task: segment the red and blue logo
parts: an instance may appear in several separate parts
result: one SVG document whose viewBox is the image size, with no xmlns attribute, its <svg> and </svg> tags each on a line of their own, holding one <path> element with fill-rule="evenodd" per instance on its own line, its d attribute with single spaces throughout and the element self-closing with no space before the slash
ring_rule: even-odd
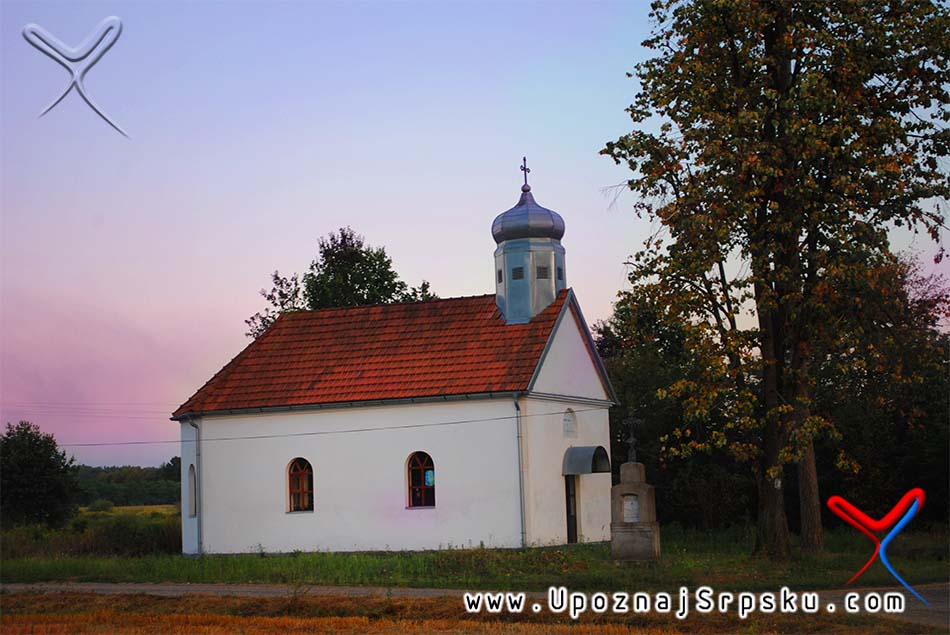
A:
<svg viewBox="0 0 950 635">
<path fill-rule="evenodd" d="M 828 508 L 850 525 L 857 529 L 872 541 L 875 546 L 874 552 L 870 558 L 846 584 L 851 583 L 864 573 L 878 556 L 884 565 L 897 581 L 928 607 L 929 603 L 898 574 L 887 559 L 886 548 L 918 512 L 924 503 L 925 494 L 922 488 L 914 488 L 907 492 L 886 516 L 876 520 L 871 518 L 839 495 L 830 497 L 827 502 Z M 891 529 L 880 542 L 874 532 L 883 532 Z"/>
</svg>

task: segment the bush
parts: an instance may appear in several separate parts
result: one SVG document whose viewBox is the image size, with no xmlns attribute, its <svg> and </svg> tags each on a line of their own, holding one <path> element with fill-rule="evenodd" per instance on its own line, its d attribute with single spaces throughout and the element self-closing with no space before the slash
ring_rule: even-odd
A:
<svg viewBox="0 0 950 635">
<path fill-rule="evenodd" d="M 100 498 L 94 501 L 88 506 L 88 510 L 94 512 L 109 512 L 113 510 L 114 506 L 113 502 L 109 500 Z"/>
<path fill-rule="evenodd" d="M 176 516 L 149 517 L 144 515 L 96 513 L 79 517 L 60 530 L 51 530 L 42 525 L 30 525 L 17 527 L 3 532 L 0 542 L 0 555 L 3 559 L 27 557 L 53 557 L 87 555 L 110 556 L 140 556 L 154 554 L 177 554 L 181 552 L 181 530 L 180 519 Z"/>
<path fill-rule="evenodd" d="M 105 522 L 96 523 L 84 532 L 84 539 L 88 542 L 84 546 L 91 553 L 108 555 L 134 556 L 165 553 L 181 553 L 181 543 L 180 520 L 175 517 L 168 517 L 158 520 L 135 515 L 121 514 L 110 518 Z"/>
<path fill-rule="evenodd" d="M 0 519 L 4 528 L 9 528 L 15 525 L 41 523 L 54 527 L 60 527 L 75 515 L 79 490 L 74 460 L 60 450 L 53 435 L 43 433 L 38 426 L 27 421 L 21 421 L 16 425 L 7 422 L 5 431 L 0 437 Z"/>
</svg>

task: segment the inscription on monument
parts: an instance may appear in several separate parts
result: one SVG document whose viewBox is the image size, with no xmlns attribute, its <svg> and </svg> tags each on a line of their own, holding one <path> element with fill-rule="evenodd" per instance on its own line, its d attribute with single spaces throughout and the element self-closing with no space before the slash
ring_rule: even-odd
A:
<svg viewBox="0 0 950 635">
<path fill-rule="evenodd" d="M 623 522 L 640 522 L 640 512 L 639 497 L 636 495 L 623 495 Z"/>
</svg>

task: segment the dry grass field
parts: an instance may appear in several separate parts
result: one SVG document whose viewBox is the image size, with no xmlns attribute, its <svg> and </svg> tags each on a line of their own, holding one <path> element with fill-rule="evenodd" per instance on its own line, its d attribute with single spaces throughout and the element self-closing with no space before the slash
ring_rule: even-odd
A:
<svg viewBox="0 0 950 635">
<path fill-rule="evenodd" d="M 273 598 L 243 598 L 196 595 L 175 598 L 144 595 L 103 595 L 70 593 L 62 594 L 4 594 L 0 599 L 2 633 L 9 635 L 58 635 L 88 633 L 111 633 L 137 635 L 307 633 L 399 633 L 456 633 L 528 635 L 566 635 L 643 633 L 648 634 L 691 633 L 782 633 L 899 634 L 944 632 L 939 629 L 875 617 L 838 614 L 751 616 L 744 621 L 733 615 L 711 614 L 679 621 L 670 615 L 603 616 L 583 615 L 576 623 L 563 616 L 541 613 L 499 617 L 466 614 L 460 601 L 447 598 L 404 599 L 353 597 L 317 597 L 299 593 Z"/>
</svg>

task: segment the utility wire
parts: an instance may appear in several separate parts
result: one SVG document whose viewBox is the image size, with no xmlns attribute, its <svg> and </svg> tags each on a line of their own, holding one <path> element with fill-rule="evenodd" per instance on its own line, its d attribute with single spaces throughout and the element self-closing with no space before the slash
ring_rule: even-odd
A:
<svg viewBox="0 0 950 635">
<path fill-rule="evenodd" d="M 286 438 L 369 432 L 385 430 L 397 430 L 458 425 L 472 423 L 507 420 L 522 417 L 562 415 L 564 411 L 541 413 L 521 414 L 484 418 L 400 425 L 392 426 L 358 428 L 281 434 L 204 438 L 200 442 L 233 441 L 259 439 Z M 60 443 L 59 447 L 92 447 L 113 446 L 146 445 L 195 442 L 189 439 L 175 439 L 177 440 L 155 441 L 94 442 L 90 443 Z M 605 407 L 572 410 L 576 413 L 600 410 L 605 409 Z"/>
</svg>

